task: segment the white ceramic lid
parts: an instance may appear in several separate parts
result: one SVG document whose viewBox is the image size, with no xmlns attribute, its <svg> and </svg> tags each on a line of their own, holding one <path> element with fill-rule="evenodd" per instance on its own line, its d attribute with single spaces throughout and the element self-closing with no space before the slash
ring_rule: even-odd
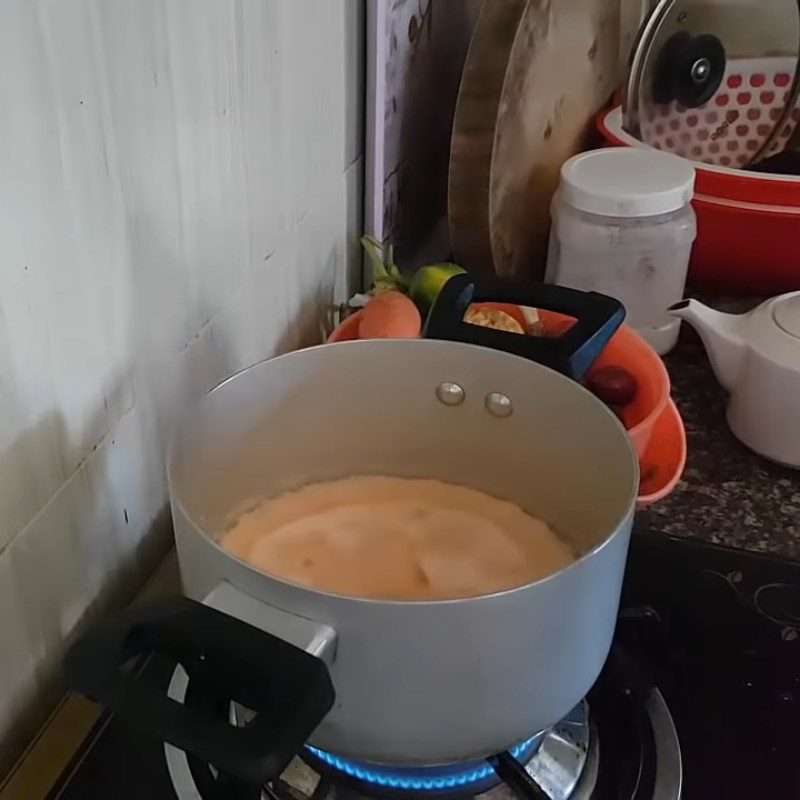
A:
<svg viewBox="0 0 800 800">
<path fill-rule="evenodd" d="M 695 173 L 691 163 L 683 159 L 653 150 L 629 148 L 605 148 L 584 153 L 569 159 L 562 165 L 560 191 L 564 202 L 577 209 L 596 214 L 626 218 L 650 216 L 674 211 L 686 205 L 692 198 Z"/>
<path fill-rule="evenodd" d="M 777 303 L 773 309 L 773 318 L 777 325 L 788 334 L 800 339 L 800 294 L 792 294 L 785 299 Z"/>
</svg>

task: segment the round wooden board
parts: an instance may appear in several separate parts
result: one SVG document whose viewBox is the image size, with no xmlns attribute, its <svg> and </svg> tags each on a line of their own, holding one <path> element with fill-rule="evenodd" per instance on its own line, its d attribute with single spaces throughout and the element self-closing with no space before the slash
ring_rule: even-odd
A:
<svg viewBox="0 0 800 800">
<path fill-rule="evenodd" d="M 448 210 L 451 242 L 456 262 L 479 272 L 542 277 L 544 270 L 550 221 L 549 206 L 563 161 L 582 149 L 596 111 L 606 102 L 619 80 L 620 0 L 484 0 L 468 51 L 456 107 L 449 165 Z"/>
</svg>

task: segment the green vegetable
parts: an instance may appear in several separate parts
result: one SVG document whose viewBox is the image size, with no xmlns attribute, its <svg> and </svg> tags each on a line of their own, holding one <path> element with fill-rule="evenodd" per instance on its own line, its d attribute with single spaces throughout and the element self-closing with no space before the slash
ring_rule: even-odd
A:
<svg viewBox="0 0 800 800">
<path fill-rule="evenodd" d="M 415 302 L 425 313 L 430 309 L 445 284 L 452 276 L 467 272 L 463 268 L 453 263 L 445 263 L 421 267 L 414 275 L 409 285 L 409 292 L 411 297 Z"/>
<path fill-rule="evenodd" d="M 394 290 L 409 294 L 423 313 L 427 313 L 444 285 L 450 277 L 467 271 L 455 264 L 447 262 L 424 266 L 417 270 L 410 283 L 394 262 L 393 247 L 377 241 L 374 237 L 366 235 L 361 238 L 362 246 L 369 257 L 373 268 L 373 294 L 377 295 L 387 291 Z"/>
<path fill-rule="evenodd" d="M 365 235 L 360 240 L 363 247 L 372 262 L 373 270 L 373 286 L 376 294 L 391 290 L 398 290 L 404 293 L 408 293 L 408 283 L 394 262 L 393 245 L 384 245 L 371 236 Z"/>
</svg>

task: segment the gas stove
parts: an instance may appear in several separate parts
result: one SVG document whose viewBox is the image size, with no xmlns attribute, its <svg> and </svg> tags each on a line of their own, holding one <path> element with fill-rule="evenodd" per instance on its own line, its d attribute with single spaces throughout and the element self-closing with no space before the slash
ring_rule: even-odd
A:
<svg viewBox="0 0 800 800">
<path fill-rule="evenodd" d="M 701 798 L 796 798 L 800 796 L 798 715 L 800 711 L 800 564 L 639 530 L 633 536 L 615 641 L 603 672 L 585 700 L 551 730 L 536 732 L 510 750 L 487 759 L 442 766 L 402 768 L 356 762 L 307 745 L 277 780 L 264 787 L 243 786 L 179 750 L 132 729 L 111 714 L 101 718 L 48 798 L 63 800 L 137 799 L 162 800 L 304 800 L 354 800 L 362 798 L 464 797 L 572 800 L 697 800 Z M 153 656 L 144 667 L 172 697 L 231 717 L 231 703 L 216 699 L 191 684 L 183 670 L 162 656 Z"/>
</svg>

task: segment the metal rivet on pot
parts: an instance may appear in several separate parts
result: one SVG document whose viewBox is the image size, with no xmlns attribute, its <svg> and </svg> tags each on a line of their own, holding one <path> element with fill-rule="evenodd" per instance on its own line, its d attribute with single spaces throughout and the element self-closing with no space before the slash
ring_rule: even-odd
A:
<svg viewBox="0 0 800 800">
<path fill-rule="evenodd" d="M 462 387 L 456 383 L 446 381 L 439 384 L 436 388 L 435 392 L 437 399 L 445 405 L 454 406 L 461 404 L 465 398 L 465 393 Z"/>
<path fill-rule="evenodd" d="M 499 392 L 491 392 L 486 395 L 485 401 L 485 405 L 488 411 L 493 415 L 500 418 L 509 417 L 513 412 L 513 406 L 509 397 Z"/>
</svg>

